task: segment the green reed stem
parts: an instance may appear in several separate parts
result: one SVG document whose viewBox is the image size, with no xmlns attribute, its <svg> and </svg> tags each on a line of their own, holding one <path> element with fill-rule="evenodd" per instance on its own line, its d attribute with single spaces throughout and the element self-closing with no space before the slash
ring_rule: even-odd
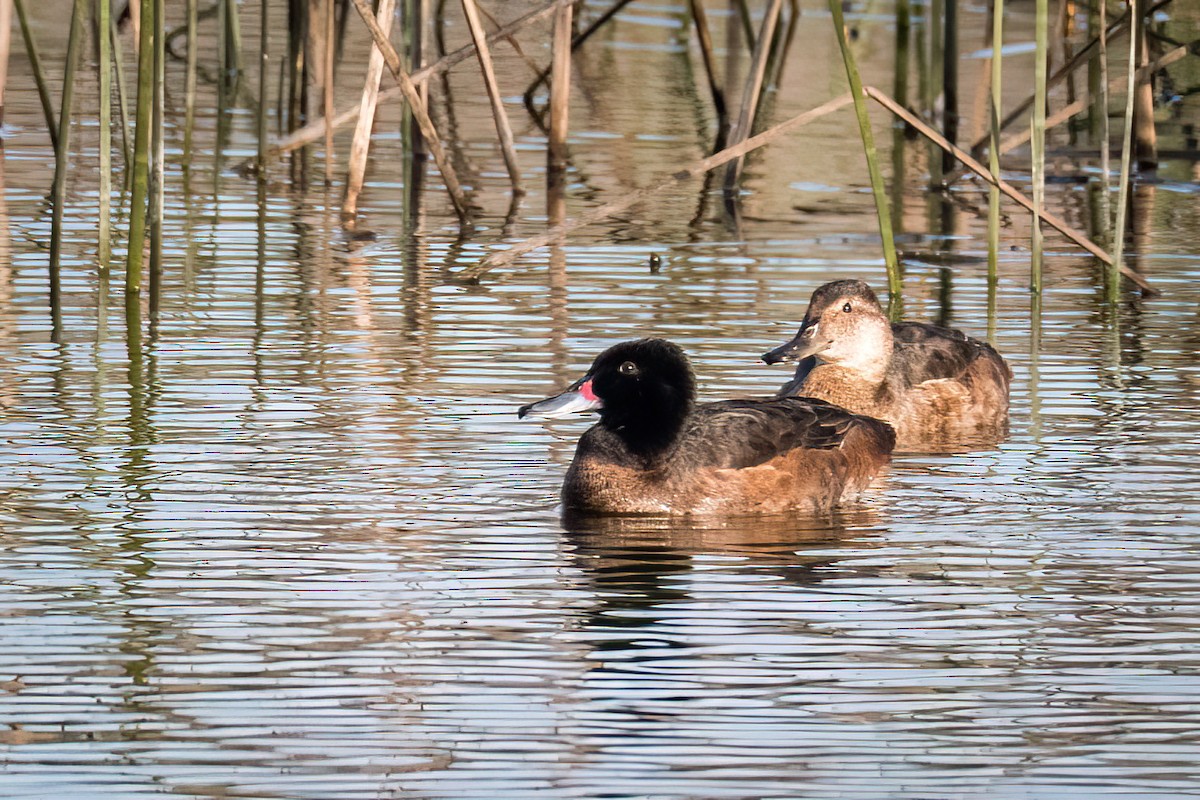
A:
<svg viewBox="0 0 1200 800">
<path fill-rule="evenodd" d="M 228 29 L 228 34 L 225 41 L 229 50 L 226 63 L 226 67 L 238 73 L 242 72 L 242 42 L 238 9 L 236 0 L 224 0 L 227 8 L 224 21 Z"/>
<path fill-rule="evenodd" d="M 152 124 L 151 167 L 148 202 L 148 224 L 150 235 L 149 288 L 149 308 L 152 330 L 157 323 L 160 305 L 163 264 L 164 176 L 165 168 L 164 159 L 165 19 L 165 0 L 154 0 L 154 20 L 156 28 L 154 39 L 154 82 L 152 94 L 153 103 Z"/>
<path fill-rule="evenodd" d="M 52 192 L 53 201 L 51 242 L 49 265 L 50 302 L 54 340 L 57 341 L 61 332 L 61 276 L 60 269 L 67 172 L 69 164 L 70 132 L 77 64 L 84 31 L 84 23 L 88 10 L 87 0 L 74 0 L 66 56 L 59 119 L 60 123 L 55 146 L 55 168 Z"/>
<path fill-rule="evenodd" d="M 147 203 L 150 175 L 151 128 L 153 120 L 156 28 L 155 19 L 155 0 L 140 0 L 141 18 L 138 59 L 137 97 L 127 259 L 126 268 L 125 305 L 127 328 L 127 339 L 132 352 L 135 341 L 140 344 L 141 330 L 141 292 L 146 234 Z"/>
<path fill-rule="evenodd" d="M 111 130 L 112 92 L 111 82 L 112 74 L 111 40 L 109 32 L 111 24 L 111 8 L 109 0 L 100 0 L 97 5 L 98 13 L 96 28 L 97 38 L 99 108 L 99 177 L 98 228 L 98 269 L 102 276 L 107 276 L 111 254 L 112 134 Z"/>
<path fill-rule="evenodd" d="M 1036 0 L 1035 42 L 1034 100 L 1032 108 L 1032 134 L 1031 139 L 1033 215 L 1031 221 L 1031 290 L 1039 295 L 1042 291 L 1043 241 L 1041 226 L 1041 212 L 1044 207 L 1045 173 L 1045 118 L 1047 79 L 1046 58 L 1048 34 L 1048 0 Z"/>
<path fill-rule="evenodd" d="M 993 176 L 1000 177 L 1000 114 L 1002 99 L 1002 59 L 1001 54 L 1003 39 L 1003 10 L 1004 0 L 992 0 L 992 36 L 990 124 L 989 169 Z M 1001 196 L 998 185 L 989 184 L 988 242 L 988 285 L 994 287 L 998 279 L 998 266 Z"/>
<path fill-rule="evenodd" d="M 57 144 L 58 126 L 56 121 L 51 98 L 42 67 L 38 49 L 28 22 L 23 0 L 13 0 L 27 53 L 35 80 L 41 105 L 52 145 L 57 151 Z"/>
<path fill-rule="evenodd" d="M 1137 55 L 1137 44 L 1140 37 L 1141 19 L 1141 3 L 1137 0 L 1130 0 L 1130 29 L 1127 74 L 1127 91 L 1121 159 L 1121 169 L 1118 185 L 1118 200 L 1113 235 L 1112 264 L 1108 271 L 1105 296 L 1108 303 L 1115 303 L 1119 300 L 1120 286 L 1120 268 L 1123 258 L 1126 222 L 1130 190 L 1134 105 L 1136 85 Z"/>
<path fill-rule="evenodd" d="M 888 277 L 889 295 L 893 303 L 901 298 L 902 287 L 898 259 L 896 251 L 886 190 L 880 169 L 861 81 L 857 67 L 846 37 L 845 24 L 840 0 L 829 0 L 829 6 L 846 70 L 863 145 L 875 202 Z"/>
<path fill-rule="evenodd" d="M 128 91 L 125 83 L 123 49 L 121 45 L 116 20 L 110 20 L 108 31 L 114 61 L 118 104 L 124 173 L 123 190 L 128 191 L 131 187 L 133 151 L 128 108 Z"/>
</svg>

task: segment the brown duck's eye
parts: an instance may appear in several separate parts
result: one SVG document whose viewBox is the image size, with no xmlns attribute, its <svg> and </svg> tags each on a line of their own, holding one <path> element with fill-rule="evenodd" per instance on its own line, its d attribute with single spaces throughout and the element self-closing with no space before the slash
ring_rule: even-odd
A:
<svg viewBox="0 0 1200 800">
<path fill-rule="evenodd" d="M 851 304 L 847 301 L 842 308 L 843 312 L 849 313 L 853 311 Z"/>
<path fill-rule="evenodd" d="M 638 367 L 633 361 L 624 361 L 619 368 L 619 373 L 625 375 L 634 375 L 638 373 Z"/>
</svg>

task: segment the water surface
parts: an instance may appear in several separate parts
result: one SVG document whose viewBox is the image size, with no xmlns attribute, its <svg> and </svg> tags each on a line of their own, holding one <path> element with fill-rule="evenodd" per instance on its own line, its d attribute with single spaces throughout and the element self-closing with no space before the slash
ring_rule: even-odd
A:
<svg viewBox="0 0 1200 800">
<path fill-rule="evenodd" d="M 740 221 L 697 181 L 466 287 L 446 279 L 496 247 L 545 230 L 543 139 L 517 101 L 529 72 L 512 52 L 497 50 L 530 192 L 508 221 L 509 191 L 474 66 L 466 61 L 451 79 L 457 137 L 484 212 L 476 233 L 462 240 L 432 168 L 417 193 L 405 189 L 396 109 L 385 111 L 360 223 L 374 238 L 351 243 L 338 226 L 339 185 L 324 188 L 319 147 L 302 189 L 280 165 L 265 196 L 231 167 L 254 150 L 252 115 L 239 109 L 224 162 L 213 160 L 216 120 L 204 114 L 190 163 L 172 130 L 163 310 L 141 360 L 127 356 L 117 274 L 107 312 L 96 313 L 94 131 L 82 125 L 68 216 L 62 341 L 52 342 L 46 299 L 48 152 L 26 64 L 14 58 L 4 158 L 0 324 L 0 795 L 11 797 L 497 798 L 556 797 L 752 798 L 1195 797 L 1200 776 L 1200 241 L 1192 161 L 1170 161 L 1137 191 L 1135 262 L 1164 294 L 1105 309 L 1096 267 L 1053 236 L 1040 308 L 1028 294 L 1027 218 L 1013 214 L 990 316 L 980 192 L 966 185 L 945 205 L 924 190 L 924 151 L 908 144 L 901 223 L 907 315 L 991 337 L 1015 370 L 1011 437 L 998 448 L 950 455 L 899 455 L 863 503 L 829 519 L 563 520 L 556 492 L 585 421 L 517 422 L 515 408 L 576 378 L 600 349 L 628 337 L 669 336 L 691 354 L 705 399 L 772 392 L 787 376 L 756 356 L 791 336 L 814 287 L 853 276 L 884 285 L 871 201 L 849 112 L 818 122 L 749 161 Z M 644 1 L 578 56 L 566 214 L 578 215 L 706 152 L 713 130 L 698 59 L 686 49 L 677 5 Z M 819 4 L 806 4 L 795 60 L 771 102 L 777 120 L 842 92 L 835 44 Z M 891 28 L 876 17 L 862 28 L 868 79 L 890 86 Z M 1091 202 L 1082 184 L 1054 183 L 1051 200 L 1082 228 Z M 1183 140 L 1194 97 L 1163 128 L 1164 141 Z M 982 10 L 970 10 L 963 35 L 982 42 Z M 1193 40 L 1196 20 L 1181 14 L 1179 39 Z M 1016 14 L 1014 41 L 1032 24 Z"/>
</svg>

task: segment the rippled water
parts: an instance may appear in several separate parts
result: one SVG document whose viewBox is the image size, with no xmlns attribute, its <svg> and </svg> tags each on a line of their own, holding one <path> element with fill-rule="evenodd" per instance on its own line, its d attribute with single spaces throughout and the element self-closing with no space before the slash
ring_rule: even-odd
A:
<svg viewBox="0 0 1200 800">
<path fill-rule="evenodd" d="M 253 183 L 197 154 L 185 179 L 174 137 L 163 313 L 142 362 L 127 358 L 116 276 L 108 314 L 96 314 L 91 130 L 83 128 L 69 219 L 63 342 L 51 342 L 45 292 L 47 153 L 26 65 L 15 59 L 4 162 L 0 320 L 0 796 L 337 798 L 558 797 L 702 798 L 1195 797 L 1200 776 L 1200 225 L 1189 161 L 1171 161 L 1138 193 L 1138 265 L 1165 294 L 1105 311 L 1093 265 L 1053 238 L 1042 307 L 1030 307 L 1024 218 L 1013 216 L 990 319 L 978 192 L 964 190 L 948 211 L 926 197 L 914 148 L 904 211 L 907 315 L 989 334 L 1015 369 L 1011 438 L 993 451 L 898 457 L 863 504 L 831 519 L 560 520 L 556 491 L 585 421 L 517 422 L 515 408 L 576 377 L 601 347 L 637 335 L 668 335 L 692 355 L 705 398 L 772 392 L 787 376 L 755 356 L 791 335 L 814 287 L 831 278 L 863 277 L 883 286 L 871 205 L 847 111 L 751 160 L 740 228 L 722 217 L 719 197 L 686 185 L 609 224 L 586 229 L 471 288 L 444 280 L 500 243 L 543 231 L 542 138 L 511 102 L 530 193 L 507 228 L 504 172 L 470 62 L 454 73 L 456 122 L 486 210 L 478 232 L 461 241 L 434 176 L 413 203 L 402 189 L 399 142 L 382 134 L 362 220 L 375 239 L 354 247 L 338 232 L 339 187 L 322 188 L 319 149 L 307 191 L 287 185 L 283 167 L 260 209 Z M 578 62 L 568 214 L 579 214 L 704 151 L 710 130 L 696 61 L 688 73 L 674 5 L 637 3 Z M 800 44 L 823 63 L 818 81 L 791 71 L 775 101 L 777 119 L 815 105 L 838 91 L 836 48 L 816 3 Z M 1054 203 L 1086 219 L 1085 190 L 1060 183 Z M 253 152 L 253 119 L 240 111 L 230 152 Z M 500 73 L 519 89 L 528 72 L 507 52 Z M 887 52 L 867 68 L 886 76 Z"/>
</svg>

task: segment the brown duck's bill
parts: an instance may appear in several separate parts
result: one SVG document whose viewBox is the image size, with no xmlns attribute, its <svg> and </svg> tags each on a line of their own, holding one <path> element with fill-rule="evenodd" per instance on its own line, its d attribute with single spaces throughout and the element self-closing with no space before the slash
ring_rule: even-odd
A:
<svg viewBox="0 0 1200 800">
<path fill-rule="evenodd" d="M 518 418 L 533 416 L 544 418 L 563 418 L 579 413 L 602 408 L 602 402 L 592 391 L 590 376 L 585 376 L 559 394 L 518 408 Z"/>
<path fill-rule="evenodd" d="M 829 347 L 830 342 L 817 339 L 818 324 L 805 323 L 801 327 L 796 336 L 790 341 L 764 354 L 761 358 L 767 364 L 774 364 L 784 362 L 797 362 L 821 352 Z"/>
</svg>

